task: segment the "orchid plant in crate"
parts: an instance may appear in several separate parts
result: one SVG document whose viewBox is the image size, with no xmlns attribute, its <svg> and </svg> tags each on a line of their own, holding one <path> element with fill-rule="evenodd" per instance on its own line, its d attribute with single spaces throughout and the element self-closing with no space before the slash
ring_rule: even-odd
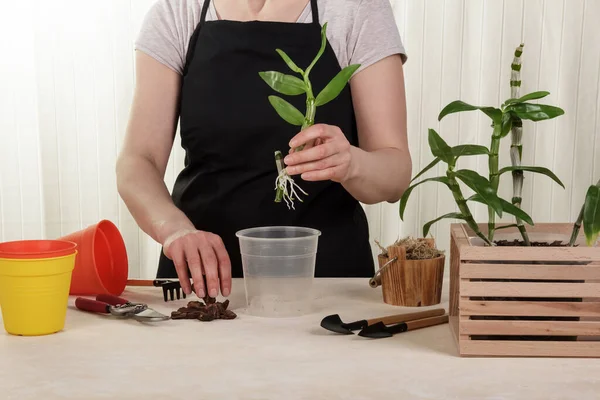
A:
<svg viewBox="0 0 600 400">
<path fill-rule="evenodd" d="M 531 245 L 524 222 L 530 225 L 534 224 L 533 219 L 520 207 L 524 171 L 545 175 L 564 188 L 563 184 L 555 174 L 545 167 L 521 165 L 522 145 L 521 140 L 523 132 L 522 120 L 536 122 L 553 119 L 565 114 L 561 108 L 550 105 L 531 102 L 548 96 L 550 92 L 542 91 L 533 92 L 519 97 L 520 79 L 520 59 L 523 49 L 522 43 L 516 50 L 512 65 L 511 88 L 511 97 L 498 107 L 471 105 L 459 100 L 449 103 L 439 114 L 438 121 L 451 114 L 462 112 L 479 111 L 485 114 L 491 121 L 492 130 L 489 147 L 472 144 L 463 144 L 451 147 L 434 129 L 429 129 L 428 138 L 429 146 L 434 159 L 411 180 L 412 183 L 440 163 L 446 164 L 445 176 L 427 178 L 411 185 L 405 192 L 401 199 L 399 209 L 402 220 L 408 200 L 415 187 L 427 182 L 436 182 L 445 185 L 451 192 L 459 211 L 446 214 L 424 224 L 422 235 L 426 237 L 432 225 L 443 219 L 458 219 L 464 221 L 486 245 L 494 246 L 494 231 L 510 227 L 517 227 L 522 237 L 524 245 Z M 592 245 L 597 239 L 600 232 L 600 182 L 589 187 L 578 220 L 574 225 L 572 237 L 569 245 L 573 246 L 582 223 L 588 245 Z M 488 160 L 488 171 L 487 178 L 470 169 L 457 169 L 457 163 L 460 158 L 470 156 L 485 156 Z M 468 205 L 473 202 L 485 204 L 488 209 L 487 233 L 481 232 Z M 499 169 L 499 153 L 500 141 L 512 132 L 511 162 L 510 166 Z M 509 201 L 498 196 L 499 179 L 511 171 L 513 182 L 513 198 Z M 515 217 L 515 224 L 496 226 L 496 216 L 502 217 L 504 212 Z M 464 184 L 474 192 L 472 196 L 465 198 L 460 183 Z"/>
<path fill-rule="evenodd" d="M 276 92 L 287 95 L 295 95 L 306 94 L 306 109 L 304 115 L 290 103 L 278 96 L 272 95 L 268 98 L 270 103 L 281 118 L 290 124 L 300 126 L 302 131 L 314 124 L 317 107 L 325 105 L 336 98 L 345 87 L 351 77 L 361 64 L 352 64 L 342 69 L 315 97 L 310 79 L 310 72 L 325 51 L 326 43 L 326 34 L 327 22 L 321 28 L 321 45 L 318 53 L 306 69 L 301 69 L 281 48 L 276 50 L 290 70 L 300 75 L 300 78 L 295 76 L 273 71 L 260 72 L 259 76 Z M 294 208 L 294 199 L 302 200 L 296 191 L 296 188 L 305 195 L 309 195 L 298 186 L 287 172 L 283 163 L 283 155 L 279 149 L 275 153 L 275 160 L 278 173 L 275 184 L 276 195 L 275 202 L 279 202 L 283 199 L 289 208 Z M 292 150 L 297 152 L 302 150 L 306 145 L 302 145 Z"/>
</svg>

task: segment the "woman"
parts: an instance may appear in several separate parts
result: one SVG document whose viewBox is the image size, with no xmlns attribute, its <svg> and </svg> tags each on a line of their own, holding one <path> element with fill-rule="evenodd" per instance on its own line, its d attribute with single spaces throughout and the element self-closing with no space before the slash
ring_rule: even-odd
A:
<svg viewBox="0 0 600 400">
<path fill-rule="evenodd" d="M 315 275 L 319 277 L 367 277 L 374 273 L 367 221 L 360 203 L 397 202 L 411 179 L 411 160 L 407 143 L 403 63 L 407 61 L 388 0 L 292 0 L 158 0 L 147 15 L 136 43 L 136 88 L 124 146 L 117 162 L 118 191 L 141 229 L 163 245 L 158 268 L 158 278 L 179 277 L 184 293 L 191 294 L 190 273 L 197 296 L 230 295 L 232 277 L 243 276 L 236 231 L 253 226 L 284 225 L 307 226 L 321 230 Z M 361 64 L 344 90 L 335 100 L 317 109 L 315 125 L 301 132 L 278 116 L 267 100 L 274 92 L 260 78 L 257 72 L 273 70 L 292 74 L 275 50 L 283 49 L 301 69 L 308 66 L 320 48 L 321 26 L 327 21 L 327 48 L 310 74 L 316 94 L 346 65 Z M 305 150 L 288 154 L 284 161 L 288 172 L 308 195 L 290 211 L 284 203 L 274 203 L 274 185 L 277 172 L 273 156 L 275 150 L 285 151 L 307 143 Z M 177 178 L 171 197 L 163 180 L 179 117 L 182 146 L 186 152 L 185 167 Z M 296 105 L 303 110 L 299 95 Z"/>
</svg>

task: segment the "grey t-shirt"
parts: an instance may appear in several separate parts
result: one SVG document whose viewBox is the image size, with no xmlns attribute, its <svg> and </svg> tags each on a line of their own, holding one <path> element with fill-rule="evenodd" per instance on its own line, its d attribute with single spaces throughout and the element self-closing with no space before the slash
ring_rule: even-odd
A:
<svg viewBox="0 0 600 400">
<path fill-rule="evenodd" d="M 338 59 L 339 64 L 343 68 L 351 64 L 362 64 L 357 72 L 390 55 L 400 54 L 404 63 L 407 58 L 394 17 L 389 0 L 318 0 L 319 20 L 322 24 L 328 22 L 327 37 Z M 184 66 L 189 40 L 199 22 L 204 0 L 157 0 L 146 14 L 134 48 L 143 52 L 181 74 Z M 301 23 L 308 23 L 312 21 L 312 13 L 309 1 L 296 22 Z M 211 0 L 205 20 L 217 20 L 217 13 L 214 6 L 214 0 Z"/>
</svg>

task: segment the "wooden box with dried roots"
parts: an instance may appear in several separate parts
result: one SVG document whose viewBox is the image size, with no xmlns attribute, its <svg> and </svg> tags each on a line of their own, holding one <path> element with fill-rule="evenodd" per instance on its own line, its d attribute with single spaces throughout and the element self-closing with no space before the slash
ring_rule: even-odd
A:
<svg viewBox="0 0 600 400">
<path fill-rule="evenodd" d="M 575 247 L 556 245 L 552 238 L 569 237 L 573 224 L 540 223 L 528 228 L 532 238 L 536 237 L 550 244 L 544 247 L 524 246 L 482 246 L 474 232 L 465 224 L 451 224 L 450 272 L 450 325 L 461 356 L 524 356 L 547 357 L 600 357 L 600 247 L 580 245 Z M 518 238 L 518 230 L 505 229 L 505 236 Z M 481 224 L 480 229 L 485 232 L 485 225 Z M 581 236 L 579 240 L 585 244 L 585 239 Z"/>
<path fill-rule="evenodd" d="M 369 283 L 372 288 L 382 286 L 383 301 L 387 304 L 398 306 L 417 307 L 436 305 L 440 303 L 443 283 L 445 257 L 442 251 L 438 250 L 433 239 L 427 238 L 412 238 L 408 237 L 397 241 L 386 248 L 377 243 L 382 251 L 378 256 L 379 269 Z"/>
</svg>

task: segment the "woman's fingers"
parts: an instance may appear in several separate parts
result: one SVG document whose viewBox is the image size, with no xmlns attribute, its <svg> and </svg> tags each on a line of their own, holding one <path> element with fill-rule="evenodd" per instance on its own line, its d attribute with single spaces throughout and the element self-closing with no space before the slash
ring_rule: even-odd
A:
<svg viewBox="0 0 600 400">
<path fill-rule="evenodd" d="M 347 168 L 341 165 L 338 165 L 333 167 L 320 170 L 313 171 L 307 172 L 302 174 L 302 179 L 306 181 L 320 181 L 331 180 L 337 182 L 343 181 Z"/>
<path fill-rule="evenodd" d="M 216 256 L 212 245 L 207 238 L 208 233 L 197 233 L 199 251 L 202 261 L 206 278 L 207 292 L 210 297 L 215 298 L 218 296 L 219 290 L 218 269 Z"/>
<path fill-rule="evenodd" d="M 337 153 L 319 160 L 307 162 L 287 167 L 288 174 L 293 175 L 301 175 L 309 172 L 322 170 L 334 167 L 343 164 L 348 161 L 347 159 L 348 157 L 344 154 Z M 304 178 L 304 174 L 302 177 Z"/>
<path fill-rule="evenodd" d="M 287 172 L 291 175 L 298 173 L 291 167 L 295 167 L 301 164 L 325 159 L 337 153 L 338 151 L 337 146 L 335 142 L 326 142 L 321 145 L 290 154 L 284 158 L 284 163 L 286 164 Z"/>
<path fill-rule="evenodd" d="M 219 275 L 221 288 L 221 292 L 225 297 L 229 296 L 231 289 L 231 262 L 222 240 L 219 236 L 215 235 L 211 235 L 209 239 L 213 247 L 214 251 L 216 255 L 219 268 Z"/>
<path fill-rule="evenodd" d="M 218 296 L 220 290 L 223 296 L 229 296 L 231 288 L 231 263 L 226 249 L 220 237 L 209 232 L 199 231 L 193 231 L 178 237 L 168 244 L 168 251 L 164 254 L 173 260 L 184 293 L 189 294 L 193 291 L 189 281 L 190 273 L 193 280 L 194 291 L 198 297 L 203 298 L 207 295 L 214 298 Z"/>
<path fill-rule="evenodd" d="M 188 238 L 185 244 L 185 252 L 186 256 L 187 264 L 191 273 L 193 281 L 196 294 L 199 297 L 204 297 L 206 292 L 205 290 L 204 283 L 202 267 L 203 267 L 201 258 L 197 244 L 193 237 L 192 238 Z"/>
<path fill-rule="evenodd" d="M 181 240 L 171 244 L 170 248 L 168 253 L 173 262 L 175 266 L 176 270 L 183 292 L 187 295 L 191 294 L 192 290 L 190 282 L 190 278 L 188 272 L 188 265 L 186 261 L 186 257 Z"/>
<path fill-rule="evenodd" d="M 304 144 L 314 141 L 318 139 L 326 139 L 332 137 L 339 132 L 335 131 L 339 128 L 329 126 L 324 124 L 318 124 L 307 128 L 301 131 L 291 139 L 289 145 L 291 148 L 295 148 Z"/>
</svg>

